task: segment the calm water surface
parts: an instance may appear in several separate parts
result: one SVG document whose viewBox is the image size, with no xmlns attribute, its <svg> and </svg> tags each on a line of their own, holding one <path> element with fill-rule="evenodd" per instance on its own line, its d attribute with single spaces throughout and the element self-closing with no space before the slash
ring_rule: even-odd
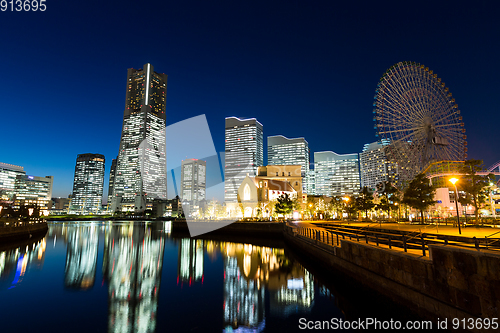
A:
<svg viewBox="0 0 500 333">
<path fill-rule="evenodd" d="M 141 222 L 111 222 L 73 223 L 49 223 L 49 230 L 45 238 L 0 253 L 0 294 L 1 332 L 223 332 L 270 332 L 299 331 L 299 319 L 324 320 L 374 315 L 369 310 L 383 306 L 376 297 L 353 293 L 350 301 L 333 289 L 343 290 L 343 286 L 325 287 L 333 282 L 324 277 L 315 276 L 305 268 L 284 247 L 256 246 L 251 244 L 184 238 L 171 235 L 171 223 L 152 224 Z M 368 310 L 359 310 L 369 302 Z"/>
</svg>

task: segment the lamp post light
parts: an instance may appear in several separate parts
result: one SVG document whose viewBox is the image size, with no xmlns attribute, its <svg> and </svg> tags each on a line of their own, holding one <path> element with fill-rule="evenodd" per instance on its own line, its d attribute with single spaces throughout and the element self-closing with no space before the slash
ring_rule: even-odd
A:
<svg viewBox="0 0 500 333">
<path fill-rule="evenodd" d="M 342 200 L 346 202 L 345 203 L 344 205 L 346 212 L 347 210 L 347 205 L 350 199 L 348 196 L 344 196 L 346 197 L 342 197 Z M 349 220 L 349 214 L 347 211 L 348 217 Z"/>
<path fill-rule="evenodd" d="M 398 202 L 393 203 L 398 207 L 398 223 L 400 219 L 400 207 L 398 203 Z"/>
<path fill-rule="evenodd" d="M 493 191 L 492 186 L 493 188 L 493 183 L 491 182 L 488 184 L 490 185 L 489 190 L 490 188 L 489 193 L 491 209 L 491 212 L 494 219 L 496 218 L 496 210 L 494 204 L 493 195 Z"/>
<path fill-rule="evenodd" d="M 459 216 L 458 203 L 458 193 L 456 185 L 456 182 L 459 180 L 456 178 L 452 178 L 448 180 L 454 185 L 455 191 L 455 199 L 457 218 L 459 234 L 461 234 L 461 229 Z"/>
</svg>

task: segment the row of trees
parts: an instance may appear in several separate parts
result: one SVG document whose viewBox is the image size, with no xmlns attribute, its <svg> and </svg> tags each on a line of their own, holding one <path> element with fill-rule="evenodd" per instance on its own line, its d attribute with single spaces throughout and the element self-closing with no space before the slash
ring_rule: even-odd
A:
<svg viewBox="0 0 500 333">
<path fill-rule="evenodd" d="M 382 183 L 377 186 L 376 193 L 371 193 L 369 189 L 364 187 L 359 195 L 352 200 L 348 200 L 345 205 L 345 211 L 350 215 L 355 212 L 360 211 L 364 213 L 365 217 L 368 217 L 368 212 L 374 208 L 380 210 L 387 212 L 387 216 L 396 209 L 400 210 L 401 204 L 406 205 L 418 211 L 422 222 L 424 219 L 424 213 L 428 208 L 437 203 L 434 199 L 436 190 L 435 186 L 431 185 L 429 181 L 424 174 L 418 174 L 408 185 L 405 191 L 401 192 L 389 182 Z M 472 205 L 475 209 L 475 218 L 476 224 L 479 220 L 479 210 L 486 201 L 488 197 L 489 187 L 494 183 L 495 179 L 493 173 L 483 177 L 477 173 L 483 170 L 482 160 L 466 160 L 459 171 L 461 179 L 457 186 L 461 194 L 458 199 L 462 206 Z M 373 202 L 376 197 L 378 203 Z M 334 198 L 334 202 L 339 200 Z"/>
<path fill-rule="evenodd" d="M 425 221 L 423 213 L 436 203 L 435 196 L 436 189 L 424 174 L 418 174 L 402 192 L 389 182 L 380 183 L 374 193 L 365 186 L 358 196 L 350 197 L 344 197 L 338 196 L 326 201 L 322 198 L 316 199 L 310 196 L 304 210 L 302 212 L 303 216 L 312 218 L 321 213 L 326 218 L 342 217 L 345 212 L 350 218 L 359 213 L 366 218 L 369 218 L 369 213 L 375 209 L 382 212 L 389 217 L 397 210 L 399 217 L 401 211 L 406 212 L 406 207 L 410 207 L 418 211 L 421 221 Z M 476 223 L 479 219 L 479 210 L 488 197 L 488 188 L 494 180 L 494 175 L 482 176 L 477 173 L 482 170 L 482 160 L 467 160 L 459 170 L 461 180 L 456 184 L 460 192 L 459 201 L 463 206 L 472 205 L 475 209 Z M 288 216 L 295 210 L 301 210 L 300 201 L 290 198 L 286 193 L 274 200 L 269 202 L 262 202 L 258 208 L 256 217 L 271 216 L 275 217 L 279 215 Z M 205 208 L 200 211 L 199 217 L 211 218 L 225 217 L 227 213 L 223 206 L 216 201 L 211 201 Z M 243 205 L 239 205 L 241 209 L 244 216 Z"/>
</svg>

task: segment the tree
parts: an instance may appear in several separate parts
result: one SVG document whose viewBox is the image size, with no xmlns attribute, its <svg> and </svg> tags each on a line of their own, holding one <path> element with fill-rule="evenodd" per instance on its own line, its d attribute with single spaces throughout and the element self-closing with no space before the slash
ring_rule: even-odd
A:
<svg viewBox="0 0 500 333">
<path fill-rule="evenodd" d="M 285 216 L 293 211 L 294 207 L 294 202 L 289 196 L 287 193 L 283 193 L 285 194 L 281 194 L 277 199 L 277 202 L 275 206 L 276 212 L 277 214 L 281 214 Z"/>
<path fill-rule="evenodd" d="M 429 181 L 423 173 L 419 174 L 410 182 L 408 187 L 404 193 L 403 202 L 404 203 L 417 210 L 420 211 L 421 218 L 422 224 L 424 221 L 424 216 L 423 212 L 429 207 L 435 204 L 434 196 L 436 190 L 434 186 L 429 184 L 431 183 Z"/>
<path fill-rule="evenodd" d="M 355 199 L 356 205 L 358 209 L 365 212 L 365 218 L 368 218 L 368 211 L 372 209 L 375 205 L 373 201 L 373 197 L 371 192 L 369 191 L 368 187 L 364 186 L 359 196 Z"/>
<path fill-rule="evenodd" d="M 312 219 L 313 215 L 314 217 L 315 207 L 315 201 L 313 196 L 308 196 L 307 199 L 306 210 L 308 213 L 310 218 Z"/>
<path fill-rule="evenodd" d="M 344 207 L 344 202 L 341 196 L 335 196 L 333 197 L 332 198 L 331 203 L 333 207 L 333 209 L 336 213 L 337 217 L 341 218 L 342 220 L 342 216 Z"/>
<path fill-rule="evenodd" d="M 297 210 L 299 211 L 303 208 L 302 207 L 301 203 L 302 199 L 297 197 L 293 199 L 293 203 L 292 208 L 293 210 Z"/>
<path fill-rule="evenodd" d="M 465 222 L 467 225 L 467 206 L 472 204 L 473 201 L 471 196 L 469 193 L 465 192 L 461 194 L 460 193 L 458 200 L 458 201 L 462 206 L 464 209 Z"/>
<path fill-rule="evenodd" d="M 490 182 L 494 181 L 494 177 L 492 173 L 487 176 L 482 176 L 477 174 L 477 172 L 482 171 L 483 160 L 470 159 L 470 160 L 465 161 L 460 171 L 464 174 L 462 183 L 461 187 L 463 191 L 470 195 L 471 203 L 475 209 L 475 224 L 478 224 L 479 220 L 479 209 L 482 204 L 485 203 L 488 196 L 488 187 Z"/>
<path fill-rule="evenodd" d="M 380 201 L 377 205 L 377 209 L 380 209 L 386 211 L 389 217 L 391 213 L 391 209 L 397 208 L 395 202 L 399 202 L 398 194 L 398 190 L 390 182 L 386 181 L 377 184 L 377 193 L 379 197 Z"/>
<path fill-rule="evenodd" d="M 358 212 L 358 207 L 356 203 L 356 199 L 351 197 L 347 197 L 348 199 L 349 200 L 344 200 L 345 204 L 345 210 L 348 215 L 348 219 L 350 219 L 352 215 Z"/>
</svg>

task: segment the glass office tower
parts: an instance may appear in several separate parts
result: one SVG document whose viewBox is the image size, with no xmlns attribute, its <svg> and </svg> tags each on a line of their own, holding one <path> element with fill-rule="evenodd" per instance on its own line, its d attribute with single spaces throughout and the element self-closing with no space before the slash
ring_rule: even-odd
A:
<svg viewBox="0 0 500 333">
<path fill-rule="evenodd" d="M 329 151 L 314 153 L 315 175 L 315 189 L 316 195 L 338 196 L 343 195 L 351 195 L 358 194 L 360 190 L 359 158 L 357 153 L 351 154 L 339 154 Z"/>
<path fill-rule="evenodd" d="M 257 175 L 257 170 L 258 166 L 263 166 L 263 125 L 254 118 L 248 119 L 241 119 L 234 117 L 229 117 L 225 119 L 225 165 L 224 172 L 225 180 L 225 203 L 233 203 L 237 202 L 237 190 L 241 184 L 246 175 L 253 176 Z"/>
<path fill-rule="evenodd" d="M 182 161 L 181 166 L 181 198 L 184 204 L 186 202 L 194 206 L 199 206 L 200 202 L 206 199 L 206 161 L 195 159 L 187 159 Z"/>
<path fill-rule="evenodd" d="M 128 69 L 127 81 L 126 100 L 125 106 L 120 147 L 117 162 L 112 203 L 112 210 L 126 210 L 145 211 L 147 203 L 155 199 L 167 199 L 167 192 L 165 132 L 166 124 L 166 103 L 167 75 L 155 72 L 153 66 L 147 62 L 142 69 Z"/>
<path fill-rule="evenodd" d="M 104 155 L 98 154 L 87 153 L 85 154 L 78 154 L 76 163 L 73 187 L 73 191 L 70 209 L 71 211 L 82 214 L 95 213 L 101 210 L 103 190 L 104 181 L 105 161 Z"/>
<path fill-rule="evenodd" d="M 268 137 L 268 165 L 301 165 L 301 174 L 304 179 L 309 169 L 309 151 L 308 142 L 303 138 L 296 138 L 290 139 L 280 135 Z"/>
<path fill-rule="evenodd" d="M 398 179 L 397 174 L 397 164 L 388 160 L 386 156 L 385 150 L 389 143 L 388 141 L 380 141 L 364 145 L 363 151 L 360 154 L 361 187 L 367 187 L 375 191 L 377 184 L 388 181 L 395 185 Z"/>
</svg>

